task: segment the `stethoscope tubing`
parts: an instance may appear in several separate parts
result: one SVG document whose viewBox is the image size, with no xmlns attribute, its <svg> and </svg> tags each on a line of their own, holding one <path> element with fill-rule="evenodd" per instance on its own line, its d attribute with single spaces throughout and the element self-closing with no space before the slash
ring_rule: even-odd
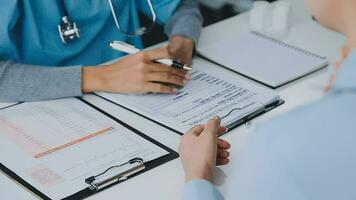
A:
<svg viewBox="0 0 356 200">
<path fill-rule="evenodd" d="M 114 8 L 112 0 L 108 0 L 108 4 L 109 4 L 112 15 L 116 26 L 120 33 L 128 37 L 134 37 L 141 36 L 148 33 L 152 31 L 156 24 L 157 16 L 157 15 L 151 0 L 147 0 L 147 3 L 149 7 L 152 17 L 152 23 L 150 27 L 148 29 L 144 27 L 142 27 L 135 31 L 135 33 L 130 33 L 122 29 L 120 23 L 116 14 L 115 8 Z M 64 0 L 56 0 L 58 5 L 62 20 L 65 17 L 69 18 L 68 13 L 68 11 L 63 1 Z"/>
</svg>

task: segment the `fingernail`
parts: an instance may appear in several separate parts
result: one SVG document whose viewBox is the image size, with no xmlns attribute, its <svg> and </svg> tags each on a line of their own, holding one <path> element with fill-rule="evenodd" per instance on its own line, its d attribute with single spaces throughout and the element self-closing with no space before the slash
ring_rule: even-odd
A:
<svg viewBox="0 0 356 200">
<path fill-rule="evenodd" d="M 172 91 L 174 93 L 176 93 L 178 91 L 177 88 L 173 88 Z"/>
<path fill-rule="evenodd" d="M 225 129 L 224 133 L 228 132 L 230 130 L 228 128 L 224 127 Z"/>
<path fill-rule="evenodd" d="M 212 119 L 216 120 L 220 120 L 220 117 L 218 116 L 216 116 Z"/>
</svg>

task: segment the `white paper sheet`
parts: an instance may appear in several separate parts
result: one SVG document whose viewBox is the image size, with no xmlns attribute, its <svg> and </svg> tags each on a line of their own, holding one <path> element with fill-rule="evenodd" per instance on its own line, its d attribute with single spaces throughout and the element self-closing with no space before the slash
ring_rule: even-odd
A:
<svg viewBox="0 0 356 200">
<path fill-rule="evenodd" d="M 73 194 L 89 186 L 83 180 L 105 170 L 111 166 L 124 163 L 135 157 L 140 157 L 146 162 L 167 154 L 168 152 L 139 136 L 93 108 L 75 98 L 41 102 L 25 103 L 9 108 L 0 111 L 0 153 L 1 163 L 13 171 L 32 185 L 51 198 L 60 199 Z"/>
<path fill-rule="evenodd" d="M 271 86 L 274 87 L 278 87 L 295 79 L 306 75 L 316 70 L 326 66 L 328 62 L 326 59 L 318 55 L 297 47 L 292 46 L 270 38 L 254 33 L 249 33 L 221 43 L 215 43 L 198 50 L 202 55 L 228 68 Z"/>
<path fill-rule="evenodd" d="M 243 80 L 239 80 L 236 75 L 202 59 L 196 59 L 191 74 L 192 80 L 185 87 L 180 89 L 177 94 L 154 94 L 132 95 L 105 93 L 97 93 L 101 96 L 143 115 L 183 133 L 195 125 L 206 123 L 207 120 L 215 116 L 220 116 L 224 125 L 228 125 L 262 108 L 267 104 L 277 99 L 278 95 L 273 91 Z"/>
</svg>

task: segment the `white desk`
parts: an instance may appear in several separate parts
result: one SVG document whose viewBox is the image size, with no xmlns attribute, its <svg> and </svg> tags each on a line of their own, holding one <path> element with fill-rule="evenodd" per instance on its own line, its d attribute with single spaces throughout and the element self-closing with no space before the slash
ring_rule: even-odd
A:
<svg viewBox="0 0 356 200">
<path fill-rule="evenodd" d="M 88 199 L 149 199 L 176 200 L 180 199 L 182 190 L 184 183 L 184 174 L 179 159 L 170 162 L 121 184 L 91 197 Z M 297 17 L 296 23 L 286 41 L 319 53 L 328 57 L 332 64 L 339 56 L 339 49 L 344 42 L 344 38 L 340 35 L 325 29 L 310 20 L 310 16 L 308 16 L 303 4 L 303 0 L 287 0 L 293 3 L 294 11 Z M 328 70 L 324 70 L 319 72 L 277 90 L 282 98 L 287 101 L 284 105 L 264 115 L 253 122 L 253 124 L 292 109 L 299 105 L 307 103 L 322 97 L 323 86 L 326 82 L 328 75 Z M 180 136 L 172 132 L 136 115 L 102 100 L 94 96 L 89 95 L 84 98 L 97 105 L 103 109 L 111 113 L 127 123 L 135 126 L 136 128 L 175 150 L 178 150 Z M 240 34 L 248 30 L 248 15 L 244 14 L 215 24 L 204 29 L 200 43 L 202 47 L 208 43 L 215 42 Z M 0 199 L 35 199 L 34 197 L 11 181 L 6 177 L 0 174 Z M 241 127 L 224 136 L 232 145 L 232 162 L 247 139 L 248 133 L 251 129 L 246 127 Z M 224 183 L 228 177 L 232 168 L 228 166 L 221 168 L 216 181 L 221 191 L 225 193 L 225 187 Z"/>
</svg>

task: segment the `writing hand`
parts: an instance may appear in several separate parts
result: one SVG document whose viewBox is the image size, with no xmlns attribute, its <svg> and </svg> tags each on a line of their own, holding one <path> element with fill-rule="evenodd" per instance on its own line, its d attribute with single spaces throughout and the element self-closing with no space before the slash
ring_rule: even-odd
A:
<svg viewBox="0 0 356 200">
<path fill-rule="evenodd" d="M 161 64 L 155 63 L 154 60 L 165 58 L 170 58 L 167 46 L 151 50 L 143 51 L 136 54 L 130 55 L 122 59 L 115 63 L 106 66 L 86 67 L 83 68 L 83 78 L 82 88 L 83 92 L 93 92 L 100 91 L 122 93 L 144 93 L 148 92 L 161 93 L 173 93 L 177 91 L 177 86 L 184 86 L 190 78 L 186 70 L 177 69 Z"/>
</svg>

